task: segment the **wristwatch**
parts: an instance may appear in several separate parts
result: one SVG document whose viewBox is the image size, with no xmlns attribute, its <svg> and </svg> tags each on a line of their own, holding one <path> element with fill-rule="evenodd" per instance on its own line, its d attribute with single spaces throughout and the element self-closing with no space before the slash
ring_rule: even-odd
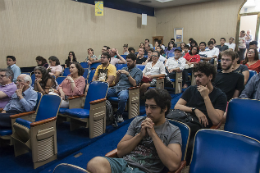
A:
<svg viewBox="0 0 260 173">
<path fill-rule="evenodd" d="M 131 75 L 128 75 L 130 74 L 126 75 L 128 77 Z"/>
<path fill-rule="evenodd" d="M 192 109 L 192 113 L 195 114 L 195 110 L 198 108 L 193 107 Z"/>
</svg>

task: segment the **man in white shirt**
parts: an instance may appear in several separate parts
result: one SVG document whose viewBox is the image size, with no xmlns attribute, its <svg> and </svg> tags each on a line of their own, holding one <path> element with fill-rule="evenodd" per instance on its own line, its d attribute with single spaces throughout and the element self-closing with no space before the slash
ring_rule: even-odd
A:
<svg viewBox="0 0 260 173">
<path fill-rule="evenodd" d="M 219 49 L 215 47 L 214 48 L 214 44 L 213 41 L 209 41 L 208 44 L 208 48 L 206 49 L 207 53 L 207 59 L 205 60 L 210 61 L 211 64 L 214 64 L 214 58 L 217 58 L 219 54 Z"/>
<path fill-rule="evenodd" d="M 235 51 L 235 47 L 236 45 L 237 44 L 233 43 L 235 39 L 233 38 L 235 37 L 230 37 L 229 39 L 229 43 L 225 43 L 225 46 L 226 44 L 229 48 L 231 50 Z"/>
<path fill-rule="evenodd" d="M 208 61 L 207 58 L 208 54 L 207 56 L 206 43 L 205 42 L 201 42 L 199 45 L 200 50 L 199 53 L 201 61 Z"/>
<path fill-rule="evenodd" d="M 167 73 L 169 78 L 174 79 L 175 79 L 176 72 L 180 72 L 184 70 L 186 63 L 186 59 L 182 57 L 181 56 L 182 50 L 180 48 L 176 48 L 175 50 L 175 54 L 174 58 L 168 59 L 165 65 L 166 69 L 167 69 Z M 169 80 L 168 78 L 166 79 Z"/>
</svg>

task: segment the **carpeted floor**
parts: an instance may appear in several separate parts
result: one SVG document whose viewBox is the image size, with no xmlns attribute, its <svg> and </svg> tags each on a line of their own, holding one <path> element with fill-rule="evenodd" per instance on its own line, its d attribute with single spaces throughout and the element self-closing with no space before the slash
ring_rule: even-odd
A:
<svg viewBox="0 0 260 173">
<path fill-rule="evenodd" d="M 13 146 L 8 146 L 0 147 L 0 173 L 8 173 L 17 172 L 21 173 L 30 172 L 36 173 L 37 172 L 52 172 L 55 167 L 60 163 L 68 163 L 77 165 L 85 169 L 88 161 L 95 156 L 104 156 L 108 152 L 112 150 L 116 147 L 118 143 L 124 135 L 132 119 L 126 119 L 127 115 L 128 114 L 124 114 L 125 121 L 123 123 L 119 123 L 119 127 L 115 128 L 111 126 L 107 126 L 106 133 L 96 138 L 92 139 L 88 138 L 88 129 L 79 129 L 71 132 L 69 129 L 69 123 L 64 123 L 57 125 L 58 156 L 58 159 L 34 170 L 31 155 L 30 153 L 25 154 L 20 156 L 16 158 L 14 156 Z M 175 105 L 181 96 L 181 94 L 174 94 L 170 92 L 172 99 L 172 104 L 171 108 L 173 109 Z M 141 101 L 140 110 L 140 115 L 145 115 L 144 101 Z M 73 157 L 78 154 L 80 155 L 77 157 Z"/>
</svg>

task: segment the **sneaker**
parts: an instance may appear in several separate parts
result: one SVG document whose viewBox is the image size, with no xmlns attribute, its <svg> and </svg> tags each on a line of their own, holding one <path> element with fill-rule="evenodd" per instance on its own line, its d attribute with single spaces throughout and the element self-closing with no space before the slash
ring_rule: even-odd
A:
<svg viewBox="0 0 260 173">
<path fill-rule="evenodd" d="M 124 120 L 122 116 L 123 115 L 118 115 L 117 120 L 117 122 L 124 122 Z"/>
</svg>

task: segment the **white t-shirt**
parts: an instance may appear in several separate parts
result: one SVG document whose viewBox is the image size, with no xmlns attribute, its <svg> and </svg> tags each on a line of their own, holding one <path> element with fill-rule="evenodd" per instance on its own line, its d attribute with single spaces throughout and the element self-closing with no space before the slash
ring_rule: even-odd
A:
<svg viewBox="0 0 260 173">
<path fill-rule="evenodd" d="M 234 43 L 229 44 L 231 43 L 225 43 L 225 46 L 226 44 L 229 48 L 233 49 L 234 52 L 235 50 L 235 48 L 236 44 Z"/>
<path fill-rule="evenodd" d="M 219 49 L 215 47 L 214 48 L 210 50 L 209 48 L 206 49 L 207 53 L 207 57 L 213 57 L 215 54 L 218 58 L 219 53 Z"/>
<path fill-rule="evenodd" d="M 239 37 L 239 43 L 238 48 L 240 48 L 245 49 L 246 47 L 246 37 Z"/>
<path fill-rule="evenodd" d="M 199 54 L 201 58 L 207 58 L 208 56 L 207 52 L 209 51 L 205 49 L 206 50 L 202 51 L 200 49 Z"/>
<path fill-rule="evenodd" d="M 168 67 L 169 70 L 174 69 L 179 67 L 181 71 L 182 70 L 185 68 L 186 60 L 186 59 L 182 57 L 176 60 L 175 58 L 168 59 L 165 65 L 167 67 Z"/>
<path fill-rule="evenodd" d="M 162 62 L 164 62 L 166 59 L 164 56 L 160 55 L 159 60 Z"/>
<path fill-rule="evenodd" d="M 165 68 L 164 64 L 160 61 L 158 60 L 156 64 L 153 66 L 152 67 L 152 62 L 148 62 L 143 71 L 144 75 L 153 75 L 166 74 L 165 69 Z"/>
</svg>

